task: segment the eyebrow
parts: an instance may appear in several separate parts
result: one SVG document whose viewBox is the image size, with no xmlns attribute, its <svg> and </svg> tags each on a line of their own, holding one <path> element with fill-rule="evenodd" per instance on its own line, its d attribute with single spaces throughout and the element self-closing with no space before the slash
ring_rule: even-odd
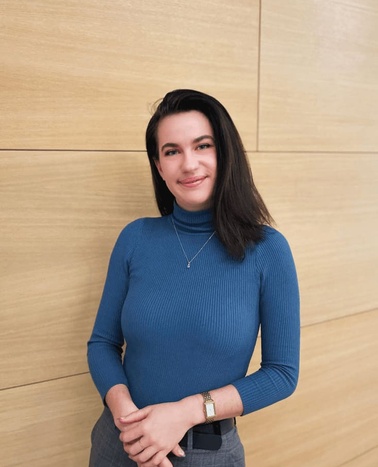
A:
<svg viewBox="0 0 378 467">
<path fill-rule="evenodd" d="M 210 135 L 203 135 L 198 137 L 193 140 L 193 143 L 198 143 L 205 139 L 211 139 L 214 143 L 214 138 Z M 165 143 L 161 148 L 161 151 L 168 147 L 171 147 L 175 148 L 179 146 L 177 143 L 173 143 L 167 142 L 169 143 Z"/>
</svg>

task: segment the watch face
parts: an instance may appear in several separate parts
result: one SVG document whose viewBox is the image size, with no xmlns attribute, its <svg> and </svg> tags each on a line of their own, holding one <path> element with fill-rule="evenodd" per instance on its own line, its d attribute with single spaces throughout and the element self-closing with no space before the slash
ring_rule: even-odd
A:
<svg viewBox="0 0 378 467">
<path fill-rule="evenodd" d="M 206 415 L 208 418 L 216 416 L 215 415 L 215 404 L 213 403 L 207 403 L 206 406 Z"/>
</svg>

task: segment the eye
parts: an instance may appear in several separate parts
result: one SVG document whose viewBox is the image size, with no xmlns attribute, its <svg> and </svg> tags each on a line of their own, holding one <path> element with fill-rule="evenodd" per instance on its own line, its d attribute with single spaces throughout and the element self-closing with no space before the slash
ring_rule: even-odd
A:
<svg viewBox="0 0 378 467">
<path fill-rule="evenodd" d="M 164 152 L 165 157 L 166 156 L 172 156 L 177 154 L 178 152 L 178 150 L 176 149 L 170 149 Z"/>
<path fill-rule="evenodd" d="M 200 144 L 198 147 L 197 145 L 197 149 L 202 150 L 210 148 L 212 145 L 209 143 L 204 143 Z"/>
</svg>

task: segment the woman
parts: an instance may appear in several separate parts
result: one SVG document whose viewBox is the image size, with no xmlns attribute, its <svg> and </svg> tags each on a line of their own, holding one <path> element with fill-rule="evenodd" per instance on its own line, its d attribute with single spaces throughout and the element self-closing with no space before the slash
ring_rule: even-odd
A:
<svg viewBox="0 0 378 467">
<path fill-rule="evenodd" d="M 146 142 L 160 218 L 143 218 L 130 223 L 121 233 L 113 250 L 103 294 L 88 349 L 88 358 L 91 375 L 105 403 L 105 408 L 92 433 L 91 467 L 120 466 L 189 466 L 240 467 L 245 465 L 244 452 L 235 425 L 235 417 L 253 412 L 289 396 L 296 388 L 299 365 L 299 298 L 296 272 L 289 246 L 283 236 L 269 225 L 272 219 L 254 184 L 241 139 L 226 109 L 214 97 L 192 90 L 177 90 L 167 94 L 157 108 L 147 127 Z M 262 361 L 260 370 L 245 376 L 261 327 Z M 122 362 L 122 347 L 125 340 L 126 351 Z"/>
</svg>

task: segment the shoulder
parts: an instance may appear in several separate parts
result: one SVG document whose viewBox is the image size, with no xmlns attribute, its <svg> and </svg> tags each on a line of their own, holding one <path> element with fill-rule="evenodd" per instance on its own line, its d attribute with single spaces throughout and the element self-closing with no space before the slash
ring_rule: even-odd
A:
<svg viewBox="0 0 378 467">
<path fill-rule="evenodd" d="M 116 242 L 115 249 L 121 249 L 122 251 L 131 253 L 141 241 L 145 238 L 146 234 L 150 234 L 159 229 L 163 222 L 163 218 L 149 218 L 146 217 L 133 220 L 124 227 L 119 234 Z"/>
<path fill-rule="evenodd" d="M 256 245 L 262 249 L 269 250 L 275 250 L 289 247 L 289 244 L 285 236 L 279 231 L 272 227 L 268 226 L 263 226 L 263 234 L 262 238 L 258 244 Z"/>
<path fill-rule="evenodd" d="M 132 221 L 124 227 L 119 235 L 119 239 L 122 240 L 136 238 L 140 238 L 140 236 L 147 232 L 159 229 L 163 222 L 163 217 L 141 217 Z"/>
<path fill-rule="evenodd" d="M 256 246 L 257 260 L 263 268 L 264 264 L 283 262 L 285 263 L 293 261 L 293 258 L 290 246 L 285 236 L 276 229 L 269 226 L 264 226 L 263 231 L 263 238 L 258 242 Z"/>
</svg>

